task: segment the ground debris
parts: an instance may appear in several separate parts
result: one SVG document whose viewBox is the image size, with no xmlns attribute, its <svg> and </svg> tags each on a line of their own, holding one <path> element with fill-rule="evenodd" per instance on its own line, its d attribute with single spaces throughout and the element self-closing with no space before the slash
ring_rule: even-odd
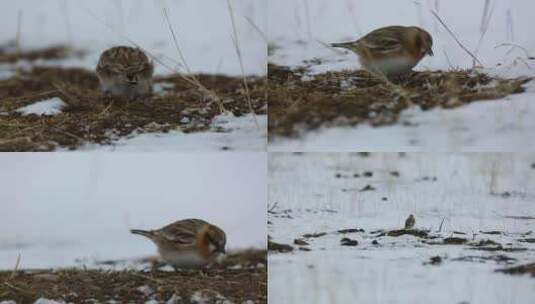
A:
<svg viewBox="0 0 535 304">
<path fill-rule="evenodd" d="M 429 238 L 428 231 L 423 230 L 411 229 L 401 229 L 397 230 L 393 230 L 385 232 L 383 232 L 376 236 L 376 237 L 389 236 L 394 237 L 398 237 L 404 235 L 412 235 L 421 238 Z"/>
<path fill-rule="evenodd" d="M 356 233 L 365 232 L 365 230 L 360 228 L 348 228 L 350 229 L 345 229 L 337 230 L 337 233 L 341 234 Z"/>
<path fill-rule="evenodd" d="M 223 296 L 231 302 L 240 303 L 250 300 L 256 303 L 267 303 L 267 268 L 258 268 L 254 269 L 210 269 L 202 271 L 179 271 L 175 272 L 161 271 L 144 272 L 131 270 L 117 271 L 71 269 L 56 270 L 49 273 L 42 270 L 38 275 L 31 272 L 19 271 L 17 275 L 12 277 L 12 271 L 6 271 L 0 272 L 0 281 L 7 283 L 0 285 L 0 298 L 13 300 L 17 303 L 33 303 L 40 298 L 53 299 L 57 301 L 69 303 L 112 303 L 144 303 L 151 300 L 157 303 L 169 303 L 170 299 L 189 299 L 199 292 L 208 288 Z M 43 279 L 47 273 L 58 277 L 53 279 Z"/>
<path fill-rule="evenodd" d="M 79 50 L 75 50 L 64 45 L 59 45 L 51 46 L 46 48 L 31 50 L 15 50 L 13 46 L 8 45 L 0 46 L 0 62 L 14 63 L 20 60 L 34 61 L 40 59 L 47 60 L 64 59 L 68 57 L 74 56 L 81 57 L 84 55 L 84 52 Z"/>
<path fill-rule="evenodd" d="M 342 238 L 341 241 L 340 240 L 342 246 L 356 246 L 358 245 L 358 241 L 353 239 L 347 238 Z"/>
<path fill-rule="evenodd" d="M 309 244 L 309 243 L 302 239 L 295 239 L 294 242 L 295 245 L 304 246 L 310 245 Z"/>
<path fill-rule="evenodd" d="M 328 72 L 313 76 L 312 80 L 302 78 L 306 68 L 291 69 L 270 63 L 268 67 L 269 83 L 269 136 L 299 136 L 302 131 L 314 130 L 323 126 L 351 126 L 366 123 L 376 126 L 398 123 L 400 112 L 413 105 L 418 106 L 425 111 L 436 107 L 451 108 L 462 106 L 475 101 L 499 99 L 509 95 L 524 92 L 523 85 L 531 78 L 505 79 L 494 77 L 472 70 L 461 70 L 414 72 L 406 79 L 394 84 L 386 84 L 362 70 Z"/>
<path fill-rule="evenodd" d="M 494 255 L 490 256 L 464 256 L 456 258 L 451 259 L 451 261 L 458 261 L 475 262 L 484 263 L 488 261 L 493 261 L 499 264 L 510 264 L 514 263 L 518 260 L 517 259 L 503 255 Z"/>
<path fill-rule="evenodd" d="M 304 234 L 303 237 L 306 238 L 316 238 L 321 237 L 327 235 L 327 233 L 325 232 L 321 232 L 317 233 L 312 233 Z"/>
<path fill-rule="evenodd" d="M 467 242 L 467 239 L 463 238 L 454 237 L 451 237 L 443 239 L 443 243 L 446 244 L 463 244 Z"/>
<path fill-rule="evenodd" d="M 292 252 L 294 248 L 290 245 L 286 244 L 278 243 L 272 241 L 268 241 L 268 250 L 270 251 L 274 251 L 282 253 Z"/>
<path fill-rule="evenodd" d="M 441 264 L 443 259 L 441 258 L 443 257 L 438 256 L 435 256 L 431 257 L 429 261 L 422 264 L 427 265 L 439 265 Z"/>
<path fill-rule="evenodd" d="M 495 270 L 498 272 L 502 272 L 508 274 L 514 275 L 523 274 L 529 274 L 533 277 L 535 277 L 535 263 L 530 263 L 532 264 L 527 264 L 508 268 Z"/>
</svg>

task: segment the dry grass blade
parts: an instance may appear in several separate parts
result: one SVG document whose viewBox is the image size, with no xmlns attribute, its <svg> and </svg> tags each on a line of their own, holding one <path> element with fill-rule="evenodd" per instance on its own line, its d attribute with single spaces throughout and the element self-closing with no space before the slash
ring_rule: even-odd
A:
<svg viewBox="0 0 535 304">
<path fill-rule="evenodd" d="M 524 47 L 517 44 L 511 43 L 503 43 L 496 46 L 495 47 L 495 48 L 499 48 L 501 47 L 508 46 L 512 48 L 506 53 L 508 54 L 513 51 L 516 47 L 517 48 L 523 51 L 527 58 L 532 58 L 532 56 L 530 56 L 529 51 Z"/>
<path fill-rule="evenodd" d="M 163 12 L 165 19 L 166 19 L 169 30 L 172 36 L 175 47 L 176 48 L 181 60 L 183 65 L 188 73 L 191 74 L 191 71 L 189 67 L 178 42 L 178 40 L 175 32 L 171 24 L 170 19 L 168 15 L 167 9 L 165 7 L 163 8 Z"/>
<path fill-rule="evenodd" d="M 220 98 L 213 92 L 208 89 L 203 85 L 201 83 L 195 76 L 188 75 L 188 76 L 180 74 L 180 76 L 184 78 L 187 82 L 195 86 L 201 93 L 217 103 L 219 107 L 221 113 L 226 111 Z M 182 52 L 176 35 L 169 18 L 166 7 L 163 8 L 163 13 L 174 42 L 176 48 L 182 61 L 183 66 L 184 66 L 189 74 L 191 74 L 191 71 L 188 65 Z"/>
<path fill-rule="evenodd" d="M 22 10 L 20 10 L 18 11 L 17 22 L 17 29 L 15 42 L 16 46 L 17 54 L 20 54 L 21 52 L 20 44 L 21 36 L 22 15 Z"/>
<path fill-rule="evenodd" d="M 244 68 L 242 55 L 239 43 L 236 25 L 232 6 L 230 0 L 227 0 L 227 2 L 233 30 L 232 41 L 233 41 L 238 58 L 244 86 L 245 91 L 248 105 L 253 116 L 254 121 L 257 128 L 260 129 L 260 126 L 258 122 L 252 105 L 249 88 L 245 74 L 245 70 Z"/>
<path fill-rule="evenodd" d="M 431 12 L 440 23 L 448 32 L 462 49 L 468 54 L 470 55 L 473 60 L 482 66 L 484 66 L 483 65 L 479 59 L 470 51 L 464 46 L 453 32 L 435 11 L 431 10 Z"/>
<path fill-rule="evenodd" d="M 16 275 L 18 271 L 18 269 L 20 265 L 21 258 L 21 254 L 19 253 L 17 257 L 17 259 L 13 270 L 11 274 L 10 279 L 13 279 Z"/>
<path fill-rule="evenodd" d="M 484 38 L 489 28 L 489 25 L 493 15 L 495 7 L 495 5 L 490 6 L 490 0 L 486 0 L 483 12 L 481 19 L 480 30 L 480 38 L 477 44 L 477 46 L 474 52 L 476 54 L 478 53 L 481 46 Z M 475 67 L 475 60 L 473 60 L 473 67 Z"/>
<path fill-rule="evenodd" d="M 256 25 L 252 19 L 247 16 L 245 16 L 245 18 L 250 25 L 257 31 L 262 38 L 267 45 L 268 43 L 268 39 L 266 34 Z"/>
</svg>

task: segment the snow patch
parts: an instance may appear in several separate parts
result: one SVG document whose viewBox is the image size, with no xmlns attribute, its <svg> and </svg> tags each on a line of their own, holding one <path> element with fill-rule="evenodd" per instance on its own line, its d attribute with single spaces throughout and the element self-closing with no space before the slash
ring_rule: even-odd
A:
<svg viewBox="0 0 535 304">
<path fill-rule="evenodd" d="M 18 109 L 16 111 L 25 115 L 35 114 L 36 115 L 54 115 L 62 112 L 62 108 L 66 105 L 64 101 L 57 97 L 54 97 L 50 99 L 37 102 Z"/>
<path fill-rule="evenodd" d="M 33 303 L 35 304 L 67 304 L 67 303 L 63 301 L 59 301 L 51 300 L 44 298 L 40 298 Z"/>
<path fill-rule="evenodd" d="M 215 291 L 211 290 L 198 290 L 200 291 L 196 291 L 191 297 L 190 300 L 192 303 L 201 304 L 208 304 L 212 303 L 225 304 L 233 304 L 233 302 L 227 299 L 219 293 Z"/>
<path fill-rule="evenodd" d="M 88 144 L 80 149 L 90 151 L 155 151 L 159 152 L 174 151 L 219 151 L 223 150 L 258 151 L 265 151 L 267 143 L 267 115 L 256 115 L 256 119 L 258 123 L 258 128 L 255 122 L 253 115 L 245 115 L 241 117 L 235 117 L 231 115 L 224 114 L 214 118 L 211 128 L 205 132 L 184 133 L 180 131 L 173 131 L 166 133 L 152 133 L 140 134 L 127 138 L 122 138 L 110 145 L 100 145 Z"/>
</svg>

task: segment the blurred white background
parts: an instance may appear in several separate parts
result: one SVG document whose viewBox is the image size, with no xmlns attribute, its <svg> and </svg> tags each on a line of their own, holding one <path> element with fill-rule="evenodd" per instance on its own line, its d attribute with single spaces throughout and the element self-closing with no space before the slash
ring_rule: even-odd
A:
<svg viewBox="0 0 535 304">
<path fill-rule="evenodd" d="M 89 263 L 95 260 L 129 258 L 136 258 L 157 253 L 155 246 L 149 241 L 130 234 L 129 228 L 155 229 L 179 219 L 192 218 L 201 218 L 217 225 L 227 232 L 227 249 L 266 247 L 266 236 L 267 162 L 265 153 L 122 153 L 118 155 L 108 154 L 58 153 L 48 154 L 0 153 L 0 215 L 0 270 L 14 267 L 18 254 L 22 255 L 21 268 L 72 266 L 76 259 Z"/>
<path fill-rule="evenodd" d="M 57 44 L 68 44 L 88 51 L 87 68 L 95 68 L 100 53 L 105 49 L 117 45 L 130 45 L 130 39 L 174 68 L 173 62 L 164 56 L 173 58 L 175 62 L 180 60 L 166 21 L 163 14 L 163 8 L 167 8 L 171 22 L 175 31 L 182 51 L 190 68 L 195 72 L 232 74 L 237 75 L 241 74 L 238 59 L 232 38 L 233 30 L 227 1 L 217 0 L 183 0 L 179 1 L 159 0 L 131 0 L 98 0 L 86 1 L 64 0 L 27 0 L 7 1 L 0 1 L 0 17 L 2 24 L 0 31 L 0 44 L 15 39 L 20 15 L 21 25 L 20 41 L 23 48 L 39 48 Z M 245 73 L 262 75 L 266 73 L 266 43 L 262 37 L 266 24 L 266 1 L 230 0 L 235 18 L 238 40 L 241 49 Z M 157 64 L 156 73 L 169 73 L 167 69 Z"/>
</svg>

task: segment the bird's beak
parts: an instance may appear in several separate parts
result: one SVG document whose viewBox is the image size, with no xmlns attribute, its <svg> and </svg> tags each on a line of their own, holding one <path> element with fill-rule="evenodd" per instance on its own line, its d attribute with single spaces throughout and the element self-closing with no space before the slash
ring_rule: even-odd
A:
<svg viewBox="0 0 535 304">
<path fill-rule="evenodd" d="M 432 49 L 430 48 L 427 52 L 428 55 L 433 56 L 434 56 L 434 53 Z"/>
<path fill-rule="evenodd" d="M 222 254 L 226 254 L 225 248 L 220 248 L 219 247 L 218 252 Z"/>
</svg>

